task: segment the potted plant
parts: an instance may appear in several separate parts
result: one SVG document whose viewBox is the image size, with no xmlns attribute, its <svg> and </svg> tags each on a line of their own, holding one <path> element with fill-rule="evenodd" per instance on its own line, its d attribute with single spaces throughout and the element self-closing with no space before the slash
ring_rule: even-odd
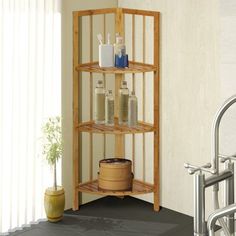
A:
<svg viewBox="0 0 236 236">
<path fill-rule="evenodd" d="M 56 166 L 57 162 L 62 156 L 62 139 L 61 124 L 61 120 L 59 116 L 55 117 L 50 117 L 47 121 L 43 126 L 42 130 L 44 135 L 43 151 L 42 153 L 48 163 L 53 169 L 54 176 L 53 187 L 46 188 L 44 199 L 44 205 L 47 217 L 50 222 L 56 222 L 62 220 L 65 204 L 65 196 L 63 187 L 57 185 L 57 175 Z"/>
</svg>

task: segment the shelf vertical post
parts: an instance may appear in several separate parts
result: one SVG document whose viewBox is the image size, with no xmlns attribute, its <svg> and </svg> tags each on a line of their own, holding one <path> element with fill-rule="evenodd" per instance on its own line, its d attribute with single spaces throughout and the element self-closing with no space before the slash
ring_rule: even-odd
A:
<svg viewBox="0 0 236 236">
<path fill-rule="evenodd" d="M 115 157 L 124 157 L 125 153 L 124 135 L 120 134 L 117 134 L 115 137 Z M 117 8 L 116 13 L 116 21 L 115 23 L 116 33 L 118 33 L 123 36 L 124 36 L 124 18 L 123 13 L 121 8 Z M 118 117 L 118 111 L 119 103 L 118 105 L 119 97 L 119 89 L 124 76 L 121 74 L 116 74 L 115 77 L 115 116 Z"/>
<path fill-rule="evenodd" d="M 135 61 L 135 14 L 133 14 L 132 17 L 132 60 Z M 135 163 L 136 165 L 135 160 L 135 134 L 132 134 L 132 168 L 134 176 L 135 178 Z M 135 93 L 135 75 L 136 74 L 132 73 L 132 89 Z"/>
<path fill-rule="evenodd" d="M 89 138 L 90 142 L 89 140 L 89 179 L 92 180 L 93 178 L 93 133 L 90 133 Z M 93 15 L 90 15 L 89 27 L 90 29 L 90 40 L 89 38 L 90 46 L 90 62 L 94 61 L 93 60 Z M 94 119 L 93 118 L 93 74 L 92 72 L 88 73 L 90 74 L 90 120 Z"/>
<path fill-rule="evenodd" d="M 106 14 L 104 14 L 103 17 L 103 38 L 105 39 L 107 34 L 106 29 Z M 103 157 L 105 160 L 106 156 L 106 134 L 103 134 Z M 106 75 L 107 74 L 103 73 L 103 77 L 104 87 L 106 90 Z"/>
<path fill-rule="evenodd" d="M 80 157 L 79 142 L 79 134 L 76 127 L 79 121 L 79 72 L 77 72 L 75 68 L 79 63 L 79 16 L 77 12 L 74 12 L 73 15 L 73 210 L 78 210 L 79 208 L 79 193 L 77 188 L 79 181 L 79 161 Z"/>
<path fill-rule="evenodd" d="M 160 195 L 159 191 L 160 187 L 159 170 L 159 146 L 160 142 L 159 117 L 159 92 L 160 94 L 159 87 L 160 74 L 159 55 L 159 12 L 157 12 L 154 16 L 154 64 L 157 68 L 157 69 L 154 73 L 154 125 L 155 129 L 154 134 L 154 210 L 159 212 L 160 208 Z"/>
<path fill-rule="evenodd" d="M 146 120 L 145 108 L 146 106 L 146 75 L 144 71 L 143 76 L 143 85 L 142 102 L 143 118 L 144 123 Z M 146 61 L 146 27 L 146 17 L 147 16 L 143 15 L 143 63 L 147 62 Z M 145 181 L 146 177 L 145 171 L 146 171 L 146 137 L 144 132 L 143 135 L 143 169 L 143 181 Z"/>
</svg>

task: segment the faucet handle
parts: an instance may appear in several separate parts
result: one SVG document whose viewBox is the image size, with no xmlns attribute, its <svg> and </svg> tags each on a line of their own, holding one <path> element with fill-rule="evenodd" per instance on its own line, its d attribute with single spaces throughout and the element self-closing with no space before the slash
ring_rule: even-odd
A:
<svg viewBox="0 0 236 236">
<path fill-rule="evenodd" d="M 211 163 L 208 163 L 202 166 L 198 166 L 192 165 L 188 163 L 185 163 L 184 166 L 187 170 L 188 168 L 188 173 L 191 175 L 197 172 L 198 171 L 203 171 L 213 174 L 217 173 L 215 172 L 217 171 L 213 169 L 209 169 L 212 167 Z"/>
<path fill-rule="evenodd" d="M 230 156 L 223 155 L 219 154 L 220 161 L 221 163 L 225 163 L 227 161 L 236 161 L 236 154 L 234 154 Z"/>
</svg>

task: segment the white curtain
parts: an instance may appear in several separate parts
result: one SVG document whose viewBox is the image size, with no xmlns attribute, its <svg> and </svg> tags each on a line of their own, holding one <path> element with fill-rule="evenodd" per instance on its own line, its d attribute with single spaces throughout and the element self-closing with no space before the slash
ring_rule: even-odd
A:
<svg viewBox="0 0 236 236">
<path fill-rule="evenodd" d="M 41 141 L 42 133 L 41 128 L 46 119 L 51 116 L 60 115 L 61 109 L 61 25 L 60 0 L 0 0 L 0 235 L 4 235 L 8 232 L 27 226 L 45 217 L 43 202 L 43 196 L 45 188 L 50 186 L 52 182 L 51 174 L 48 167 L 42 157 L 41 152 Z"/>
</svg>

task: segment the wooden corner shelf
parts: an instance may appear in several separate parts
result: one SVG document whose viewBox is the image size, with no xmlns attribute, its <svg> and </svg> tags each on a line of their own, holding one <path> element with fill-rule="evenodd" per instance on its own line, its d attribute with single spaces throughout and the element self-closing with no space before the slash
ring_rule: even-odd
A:
<svg viewBox="0 0 236 236">
<path fill-rule="evenodd" d="M 114 126 L 110 126 L 102 124 L 97 124 L 93 121 L 87 121 L 89 122 L 85 122 L 78 124 L 78 131 L 81 132 L 97 133 L 112 134 L 129 134 L 142 133 L 151 132 L 155 131 L 155 127 L 152 125 L 151 124 L 140 121 L 139 121 L 137 126 L 133 127 L 129 127 L 128 125 L 119 125 L 116 121 Z"/>
<path fill-rule="evenodd" d="M 103 195 L 117 196 L 136 195 L 150 193 L 154 191 L 154 189 L 153 185 L 139 180 L 134 179 L 133 181 L 133 185 L 131 190 L 123 191 L 117 191 L 103 190 L 99 189 L 98 185 L 98 181 L 97 179 L 95 180 L 89 181 L 85 183 L 82 183 L 77 186 L 78 191 L 92 194 Z"/>
<path fill-rule="evenodd" d="M 80 64 L 77 66 L 76 65 L 76 70 L 78 71 L 91 72 L 95 73 L 112 74 L 117 74 L 136 73 L 140 73 L 156 71 L 157 70 L 156 66 L 148 64 L 130 61 L 129 63 L 129 67 L 127 68 L 118 68 L 114 67 L 104 68 L 99 67 L 98 62 L 95 62 Z"/>
<path fill-rule="evenodd" d="M 108 9 L 98 9 L 73 12 L 73 210 L 78 210 L 81 203 L 81 193 L 87 193 L 91 194 L 120 196 L 153 193 L 153 208 L 156 212 L 160 210 L 160 186 L 159 169 L 160 131 L 159 127 L 160 121 L 159 91 L 160 85 L 160 12 L 133 9 L 119 8 L 110 8 Z M 132 87 L 132 91 L 143 89 L 136 93 L 140 101 L 139 105 L 142 112 L 141 120 L 136 127 L 130 127 L 126 125 L 119 125 L 116 118 L 114 126 L 100 125 L 93 122 L 94 108 L 94 84 L 98 78 L 103 80 L 105 90 L 113 89 L 114 93 L 114 113 L 117 118 L 120 108 L 119 99 L 119 90 L 123 80 L 128 81 L 129 91 Z M 100 148 L 103 154 L 101 158 L 106 158 L 107 151 L 111 144 L 108 140 L 107 134 L 114 134 L 114 146 L 113 157 L 125 157 L 128 155 L 132 162 L 132 172 L 134 176 L 132 190 L 126 191 L 106 191 L 98 188 L 98 181 L 93 179 L 98 177 L 93 175 L 98 171 L 99 166 L 95 166 L 95 158 L 97 154 L 94 150 L 95 147 Z M 104 37 L 111 28 L 114 27 L 114 33 L 117 33 L 124 37 L 127 45 L 130 59 L 128 68 L 100 68 L 94 53 L 97 44 L 95 34 L 100 31 Z M 148 173 L 146 164 L 150 159 L 146 151 L 151 148 L 153 157 L 153 183 L 151 184 L 145 182 Z M 88 148 L 86 156 L 82 156 L 84 147 L 84 137 L 81 132 L 88 132 Z M 153 124 L 146 123 L 147 117 L 146 112 L 153 108 Z M 84 111 L 83 106 L 87 106 L 88 116 L 88 121 L 82 123 L 82 119 Z M 132 142 L 128 146 L 125 137 L 126 134 L 131 134 Z M 80 183 L 84 171 L 87 171 L 87 182 Z M 87 161 L 88 169 L 84 170 L 82 166 L 83 161 Z M 136 165 L 143 165 L 139 168 L 143 173 L 136 173 Z M 94 145 L 97 140 L 103 140 L 103 145 Z M 146 58 L 153 58 L 151 64 L 147 64 Z M 82 58 L 84 58 L 86 52 L 87 63 L 82 63 Z M 148 86 L 152 86 L 153 93 L 150 95 Z M 141 22 L 136 21 L 137 15 L 141 16 Z M 147 132 L 153 132 L 152 138 L 147 135 Z M 153 23 L 149 24 L 147 20 L 151 17 Z M 82 96 L 86 95 L 88 99 L 84 101 Z M 130 16 L 129 20 L 125 21 L 125 16 Z M 137 62 L 137 58 L 142 58 L 142 62 Z M 88 84 L 87 91 L 81 92 L 85 88 Z M 154 96 L 152 99 L 147 99 L 148 96 Z M 146 72 L 152 72 L 148 76 Z M 141 82 L 143 86 L 138 87 Z M 96 136 L 94 133 L 102 134 Z M 142 138 L 136 140 L 137 136 Z M 114 76 L 110 76 L 107 74 L 113 74 Z M 137 156 L 137 152 L 142 152 Z M 138 76 L 134 75 L 139 72 Z"/>
</svg>

